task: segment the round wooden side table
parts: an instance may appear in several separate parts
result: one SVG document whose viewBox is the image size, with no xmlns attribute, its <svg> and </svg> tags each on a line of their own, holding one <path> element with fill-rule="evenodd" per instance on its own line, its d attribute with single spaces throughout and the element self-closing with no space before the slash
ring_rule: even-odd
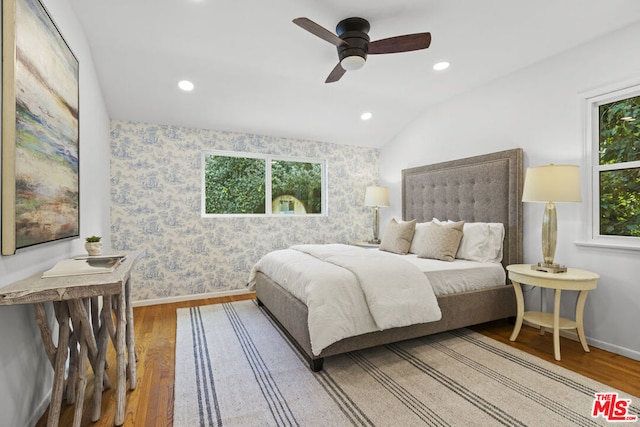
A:
<svg viewBox="0 0 640 427">
<path fill-rule="evenodd" d="M 589 271 L 572 268 L 568 268 L 566 272 L 560 273 L 550 273 L 542 271 L 533 270 L 529 264 L 507 265 L 508 275 L 514 285 L 517 305 L 517 315 L 514 329 L 510 337 L 511 342 L 516 340 L 524 320 L 541 327 L 541 335 L 545 327 L 553 329 L 554 355 L 555 359 L 561 361 L 560 351 L 559 330 L 575 329 L 585 352 L 590 352 L 584 333 L 583 322 L 584 308 L 589 291 L 596 288 L 599 275 Z M 521 286 L 523 284 L 555 290 L 554 309 L 552 313 L 536 311 L 524 311 L 524 299 Z M 561 290 L 579 291 L 576 307 L 575 320 L 560 317 Z"/>
</svg>

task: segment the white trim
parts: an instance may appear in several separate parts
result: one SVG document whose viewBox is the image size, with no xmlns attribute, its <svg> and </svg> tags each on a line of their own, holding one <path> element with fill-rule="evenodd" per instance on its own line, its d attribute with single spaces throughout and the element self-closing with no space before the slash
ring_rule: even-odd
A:
<svg viewBox="0 0 640 427">
<path fill-rule="evenodd" d="M 589 248 L 597 248 L 614 250 L 631 251 L 635 252 L 640 250 L 640 245 L 636 244 L 626 244 L 622 243 L 616 238 L 611 238 L 616 240 L 608 241 L 604 239 L 595 239 L 587 241 L 578 241 L 574 242 L 574 245 Z"/>
<path fill-rule="evenodd" d="M 215 292 L 201 294 L 187 295 L 163 298 L 135 301 L 132 304 L 133 307 L 139 307 L 153 305 L 193 301 L 205 299 L 222 297 L 236 295 L 245 295 L 254 294 L 254 292 L 243 290 L 234 290 Z"/>
<path fill-rule="evenodd" d="M 580 119 L 580 135 L 583 142 L 583 149 L 584 159 L 582 177 L 587 186 L 584 220 L 583 240 L 574 243 L 579 246 L 607 249 L 630 250 L 635 251 L 640 249 L 640 238 L 625 236 L 606 236 L 600 235 L 599 228 L 599 174 L 600 170 L 626 169 L 630 167 L 638 167 L 638 162 L 629 162 L 622 164 L 600 166 L 598 161 L 599 143 L 595 127 L 599 121 L 598 110 L 600 105 L 635 96 L 640 96 L 640 79 L 636 77 L 628 80 L 610 84 L 578 94 Z"/>
<path fill-rule="evenodd" d="M 640 360 L 640 352 L 623 347 L 610 344 L 610 343 L 588 337 L 585 337 L 589 346 L 621 355 L 636 360 Z M 560 336 L 571 340 L 579 342 L 578 336 L 576 330 L 560 330 Z M 523 321 L 523 325 L 525 324 L 536 329 L 540 329 L 539 325 L 534 325 L 527 321 Z M 551 328 L 544 328 L 545 332 L 553 334 L 553 329 Z"/>
<path fill-rule="evenodd" d="M 579 338 L 577 334 L 577 330 L 570 330 L 567 329 L 563 330 L 559 330 L 560 337 L 566 338 L 574 341 L 579 342 Z M 553 334 L 553 328 L 541 327 L 540 325 L 534 324 L 526 320 L 523 320 L 523 324 L 538 330 L 543 329 L 545 333 Z"/>
<path fill-rule="evenodd" d="M 594 167 L 598 172 L 603 171 L 623 170 L 626 169 L 634 169 L 640 167 L 640 161 L 629 161 L 627 162 L 610 164 L 606 165 L 599 165 Z"/>
<path fill-rule="evenodd" d="M 603 341 L 587 337 L 587 341 L 589 345 L 594 347 L 636 360 L 640 361 L 640 352 L 635 350 L 619 346 Z"/>
<path fill-rule="evenodd" d="M 203 150 L 201 157 L 201 205 L 200 214 L 201 218 L 219 218 L 276 217 L 291 218 L 328 217 L 328 159 L 319 158 L 299 157 L 258 153 L 240 152 L 217 150 Z M 205 190 L 206 170 L 206 160 L 207 156 L 218 156 L 261 159 L 265 161 L 265 213 L 235 214 L 216 214 L 206 213 L 206 194 Z M 274 160 L 278 160 L 290 162 L 309 163 L 316 163 L 321 165 L 321 213 L 301 214 L 284 215 L 282 214 L 273 214 L 272 209 L 271 164 Z"/>
<path fill-rule="evenodd" d="M 37 405 L 35 409 L 29 418 L 28 422 L 26 424 L 35 426 L 45 413 L 49 407 L 51 402 L 51 396 L 52 392 L 51 388 L 49 388 L 38 405 Z"/>
</svg>

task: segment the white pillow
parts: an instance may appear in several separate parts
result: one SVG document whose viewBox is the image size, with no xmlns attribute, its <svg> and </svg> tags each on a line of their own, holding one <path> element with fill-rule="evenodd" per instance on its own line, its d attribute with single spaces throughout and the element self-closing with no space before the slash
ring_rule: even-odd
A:
<svg viewBox="0 0 640 427">
<path fill-rule="evenodd" d="M 503 242 L 505 234 L 505 229 L 503 223 L 488 223 L 489 227 L 489 240 L 490 242 L 487 261 L 490 262 L 498 263 L 502 262 L 503 254 Z"/>
<path fill-rule="evenodd" d="M 503 223 L 484 223 L 480 222 L 470 223 L 465 222 L 463 230 L 463 237 L 456 258 L 480 262 L 484 262 L 501 263 L 503 256 L 503 243 L 505 231 Z M 433 223 L 444 224 L 454 222 L 450 220 L 443 221 L 433 218 Z M 484 239 L 483 243 L 480 241 Z"/>
<path fill-rule="evenodd" d="M 437 218 L 434 217 L 432 220 L 432 222 L 440 225 L 449 224 L 455 222 L 451 220 L 442 221 Z"/>
<path fill-rule="evenodd" d="M 463 229 L 463 235 L 455 258 L 481 262 L 486 262 L 493 253 L 490 250 L 490 228 L 488 223 L 465 223 Z"/>
<path fill-rule="evenodd" d="M 421 253 L 424 249 L 424 245 L 426 237 L 427 228 L 432 225 L 431 221 L 427 222 L 419 223 L 416 224 L 414 233 L 409 252 L 415 254 Z"/>
</svg>

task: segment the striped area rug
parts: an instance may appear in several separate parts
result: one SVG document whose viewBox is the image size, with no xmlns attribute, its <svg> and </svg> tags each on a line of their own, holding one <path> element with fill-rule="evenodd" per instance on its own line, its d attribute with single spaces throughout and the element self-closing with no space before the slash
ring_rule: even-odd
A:
<svg viewBox="0 0 640 427">
<path fill-rule="evenodd" d="M 627 404 L 627 415 L 640 414 L 640 398 L 630 396 L 469 330 L 464 329 L 333 357 L 326 358 L 323 372 L 312 373 L 296 351 L 264 312 L 252 300 L 178 310 L 175 381 L 174 426 L 451 426 L 492 425 L 529 426 L 607 425 L 602 404 L 596 417 L 592 416 L 596 393 L 619 393 L 617 399 L 632 399 Z"/>
</svg>

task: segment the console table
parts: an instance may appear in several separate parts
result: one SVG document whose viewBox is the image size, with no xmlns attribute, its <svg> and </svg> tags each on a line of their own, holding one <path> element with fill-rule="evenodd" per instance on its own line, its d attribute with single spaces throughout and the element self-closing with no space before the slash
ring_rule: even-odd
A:
<svg viewBox="0 0 640 427">
<path fill-rule="evenodd" d="M 91 364 L 94 375 L 94 390 L 92 398 L 92 422 L 100 418 L 102 390 L 112 387 L 105 370 L 107 347 L 110 339 L 114 344 L 116 352 L 116 412 L 114 422 L 118 426 L 124 424 L 127 377 L 131 391 L 136 387 L 135 351 L 131 294 L 130 273 L 135 263 L 144 256 L 144 251 L 127 253 L 126 257 L 113 272 L 96 274 L 42 278 L 42 272 L 0 289 L 0 305 L 34 304 L 36 318 L 47 355 L 54 369 L 54 378 L 47 426 L 58 426 L 62 399 L 65 392 L 65 364 L 69 357 L 69 371 L 65 397 L 69 403 L 77 402 L 74 414 L 74 426 L 80 426 L 87 376 L 87 361 Z M 46 318 L 44 304 L 52 301 L 59 326 L 57 348 L 53 342 L 51 330 Z M 117 320 L 114 325 L 113 312 Z"/>
</svg>

